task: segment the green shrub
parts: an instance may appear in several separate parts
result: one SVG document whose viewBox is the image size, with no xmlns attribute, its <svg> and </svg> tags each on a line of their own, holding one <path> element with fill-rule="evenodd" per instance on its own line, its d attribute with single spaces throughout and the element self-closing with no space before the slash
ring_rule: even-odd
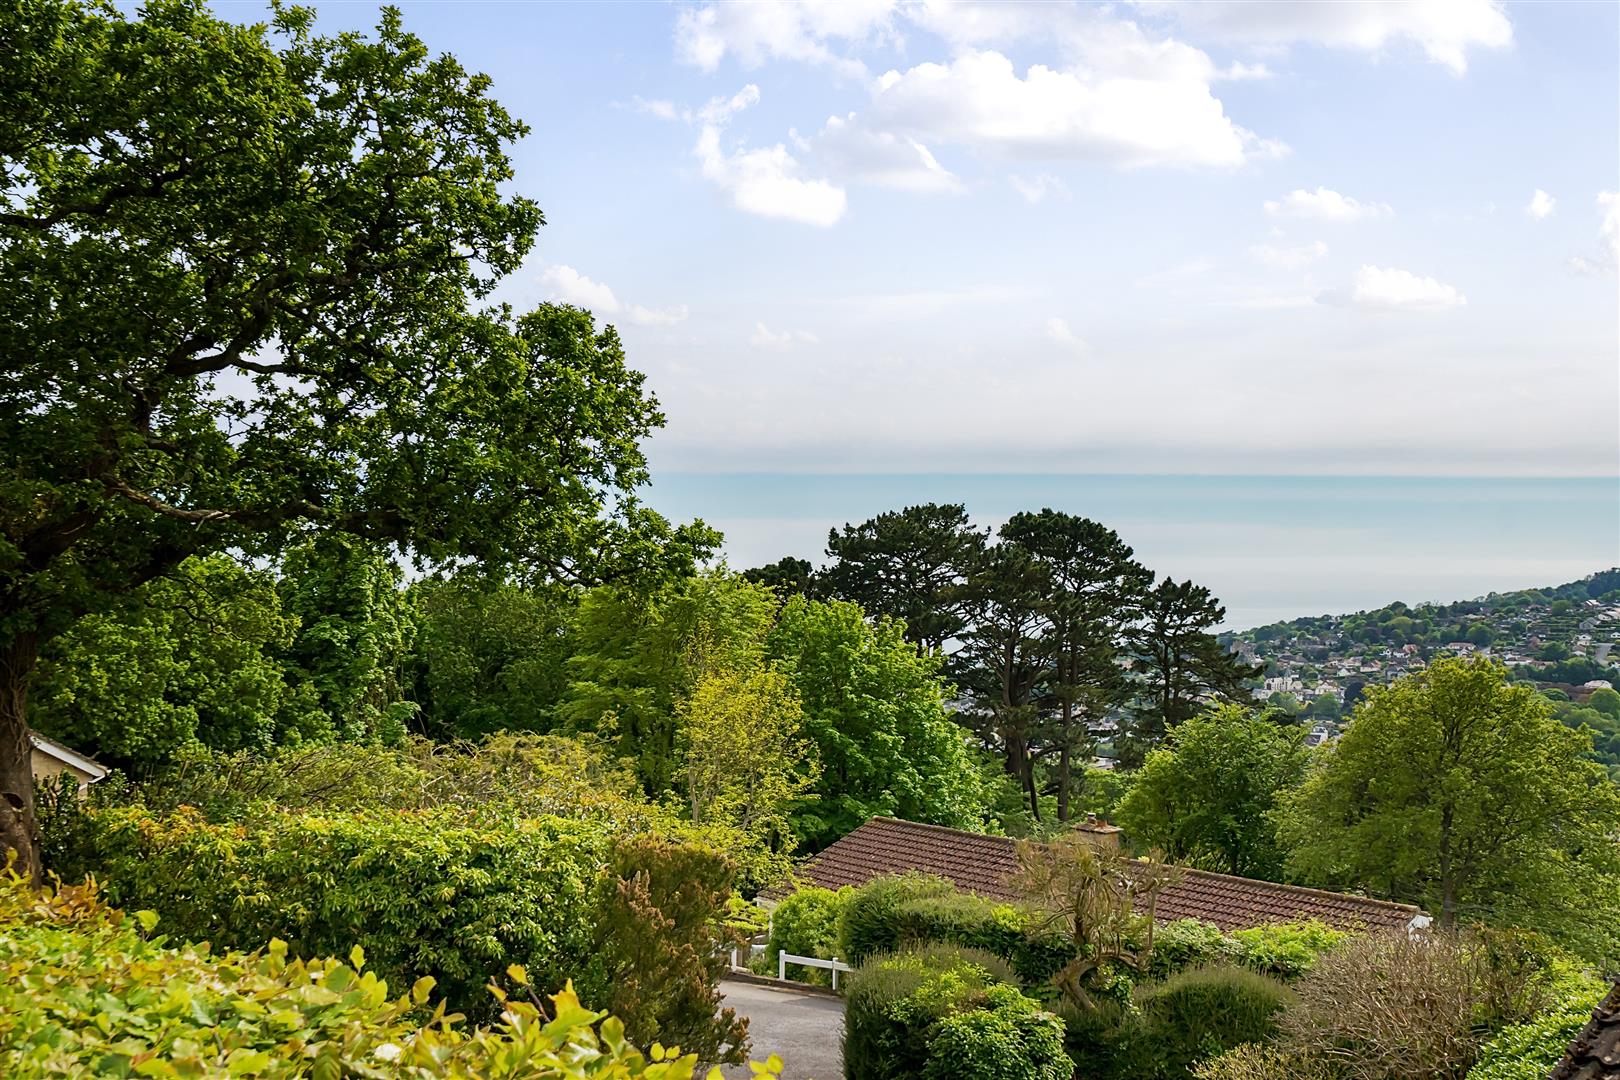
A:
<svg viewBox="0 0 1620 1080">
<path fill-rule="evenodd" d="M 1181 919 L 1156 928 L 1148 969 L 1149 976 L 1161 978 L 1191 967 L 1206 966 L 1235 959 L 1238 952 L 1237 944 L 1213 924 L 1194 919 Z"/>
<path fill-rule="evenodd" d="M 1140 1080 L 1153 1075 L 1154 1059 L 1142 1013 L 1129 1001 L 1101 1000 L 1093 1009 L 1084 1009 L 1064 998 L 1058 998 L 1053 1007 L 1064 1025 L 1065 1051 L 1075 1064 L 1076 1076 L 1089 1080 Z"/>
<path fill-rule="evenodd" d="M 466 1080 L 497 1075 L 515 1080 L 583 1080 L 587 1077 L 690 1080 L 698 1055 L 655 1049 L 645 1057 L 625 1040 L 618 1020 L 583 1008 L 566 981 L 544 1016 L 527 992 L 525 972 L 513 966 L 505 980 L 520 987 L 495 1029 L 473 1029 L 431 1002 L 432 978 L 414 980 L 408 993 L 391 1000 L 389 984 L 366 969 L 362 949 L 350 950 L 350 961 L 289 959 L 286 944 L 274 940 L 263 952 L 214 954 L 204 946 L 169 947 L 99 900 L 92 885 L 37 893 L 13 876 L 0 883 L 0 1075 L 19 1080 L 97 1076 L 252 1076 L 269 1080 L 361 1076 Z M 137 916 L 148 932 L 158 922 L 149 911 Z M 779 1073 L 779 1061 L 765 1064 L 765 1076 Z"/>
<path fill-rule="evenodd" d="M 795 955 L 831 959 L 839 955 L 838 922 L 843 906 L 854 890 L 848 886 L 836 891 L 815 887 L 802 887 L 780 901 L 771 916 L 771 932 L 767 947 L 765 972 L 774 975 L 778 970 L 778 953 L 785 952 Z M 821 985 L 830 984 L 831 972 L 825 969 L 788 965 L 788 977 Z"/>
<path fill-rule="evenodd" d="M 839 927 L 841 953 L 854 965 L 870 956 L 920 944 L 941 943 L 985 950 L 1009 962 L 1024 986 L 1044 990 L 1054 974 L 1073 957 L 1073 945 L 1058 934 L 1032 935 L 1025 915 L 1015 907 L 958 891 L 952 883 L 941 878 L 917 874 L 896 877 L 880 877 L 853 891 L 845 904 Z"/>
<path fill-rule="evenodd" d="M 1546 1012 L 1527 1022 L 1505 1027 L 1481 1047 L 1476 1061 L 1467 1074 L 1467 1080 L 1544 1080 L 1561 1059 L 1570 1045 L 1589 1020 L 1593 1010 L 1606 993 L 1607 987 L 1593 978 L 1588 980 Z"/>
<path fill-rule="evenodd" d="M 722 919 L 734 884 L 734 868 L 720 852 L 702 845 L 639 835 L 617 840 L 596 908 L 593 972 L 593 998 L 623 1020 L 628 1037 L 641 1044 L 675 1044 L 696 1052 L 707 1062 L 741 1063 L 747 1051 L 747 1021 L 721 1005 L 718 983 L 728 964 L 727 952 L 740 938 Z"/>
<path fill-rule="evenodd" d="M 904 942 L 904 935 L 898 917 L 900 907 L 909 902 L 930 897 L 953 897 L 957 895 L 954 885 L 944 878 L 921 874 L 909 874 L 901 876 L 879 876 L 855 890 L 844 904 L 838 920 L 839 949 L 851 965 L 860 966 L 873 956 L 897 952 Z"/>
<path fill-rule="evenodd" d="M 1271 924 L 1234 931 L 1229 936 L 1235 944 L 1235 958 L 1242 965 L 1256 971 L 1287 980 L 1298 978 L 1311 970 L 1322 955 L 1344 941 L 1349 935 L 1315 920 L 1294 923 Z"/>
<path fill-rule="evenodd" d="M 1335 1080 L 1331 1066 L 1321 1059 L 1291 1049 L 1255 1044 L 1247 1044 L 1228 1051 L 1195 1066 L 1192 1071 L 1193 1080 Z"/>
<path fill-rule="evenodd" d="M 1195 1064 L 1245 1043 L 1264 1043 L 1276 1038 L 1278 1019 L 1290 1000 L 1290 991 L 1278 980 L 1256 972 L 1228 966 L 1184 970 L 1160 983 L 1138 987 L 1137 998 L 1156 1065 L 1156 1074 L 1163 1077 L 1187 1077 Z"/>
<path fill-rule="evenodd" d="M 942 1019 L 933 1032 L 922 1077 L 930 1080 L 1071 1080 L 1075 1067 L 1064 1051 L 1063 1021 L 1011 987 L 1001 986 L 985 990 L 980 1007 Z"/>
<path fill-rule="evenodd" d="M 845 1010 L 844 1056 L 846 1080 L 897 1080 L 918 1076 L 926 1067 L 938 1024 L 950 1017 L 994 1003 L 988 992 L 997 986 L 1016 994 L 1007 984 L 1015 977 L 1006 962 L 980 950 L 937 945 L 871 958 L 851 975 Z"/>
</svg>

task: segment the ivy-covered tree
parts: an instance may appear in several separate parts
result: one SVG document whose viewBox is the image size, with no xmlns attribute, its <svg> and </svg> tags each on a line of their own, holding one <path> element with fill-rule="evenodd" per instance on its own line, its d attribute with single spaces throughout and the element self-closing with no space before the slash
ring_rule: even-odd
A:
<svg viewBox="0 0 1620 1080">
<path fill-rule="evenodd" d="M 647 476 L 639 441 L 662 420 L 639 375 L 626 368 L 618 336 L 579 310 L 547 305 L 522 316 L 484 300 L 529 251 L 543 216 L 530 199 L 504 193 L 512 175 L 506 147 L 527 130 L 489 96 L 489 80 L 427 50 L 389 9 L 373 35 L 317 36 L 308 9 L 276 8 L 270 25 L 241 26 L 211 17 L 199 0 L 153 0 L 135 11 L 71 0 L 19 0 L 0 12 L 0 364 L 0 848 L 20 851 L 22 870 L 38 872 L 25 704 L 41 647 L 194 555 L 226 550 L 271 557 L 308 533 L 342 533 L 409 552 L 422 564 L 468 563 L 571 581 L 603 580 L 684 563 L 714 539 L 707 529 L 673 530 L 629 495 Z"/>
</svg>

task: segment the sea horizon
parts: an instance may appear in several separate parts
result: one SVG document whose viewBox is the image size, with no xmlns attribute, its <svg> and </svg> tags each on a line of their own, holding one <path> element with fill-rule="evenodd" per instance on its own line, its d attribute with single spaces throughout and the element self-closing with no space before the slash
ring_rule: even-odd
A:
<svg viewBox="0 0 1620 1080">
<path fill-rule="evenodd" d="M 1239 630 L 1291 618 L 1369 610 L 1399 600 L 1411 604 L 1469 599 L 1489 593 L 1560 584 L 1620 563 L 1620 478 L 1612 476 L 1414 476 L 1143 473 L 992 473 L 700 472 L 660 471 L 643 493 L 646 503 L 677 522 L 700 518 L 726 535 L 723 556 L 734 570 L 793 556 L 821 564 L 828 530 L 921 502 L 962 502 L 977 525 L 996 528 L 1015 512 L 1049 507 L 1091 517 L 1116 530 L 1151 570 L 1208 586 L 1228 608 L 1223 629 Z"/>
</svg>

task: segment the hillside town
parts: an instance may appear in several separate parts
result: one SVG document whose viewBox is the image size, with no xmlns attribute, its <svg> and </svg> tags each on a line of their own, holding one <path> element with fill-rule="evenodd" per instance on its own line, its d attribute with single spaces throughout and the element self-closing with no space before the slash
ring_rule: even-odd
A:
<svg viewBox="0 0 1620 1080">
<path fill-rule="evenodd" d="M 1620 654 L 1614 651 L 1620 636 L 1620 570 L 1610 569 L 1558 587 L 1492 594 L 1472 600 L 1448 604 L 1427 603 L 1412 607 L 1400 602 L 1354 615 L 1310 617 L 1260 627 L 1233 635 L 1228 643 L 1244 661 L 1265 667 L 1263 677 L 1253 690 L 1255 698 L 1311 722 L 1311 745 L 1337 737 L 1349 712 L 1368 686 L 1382 686 L 1427 667 L 1436 656 L 1489 657 L 1507 665 L 1518 681 L 1529 683 L 1558 700 L 1583 703 L 1596 691 L 1620 686 Z"/>
</svg>

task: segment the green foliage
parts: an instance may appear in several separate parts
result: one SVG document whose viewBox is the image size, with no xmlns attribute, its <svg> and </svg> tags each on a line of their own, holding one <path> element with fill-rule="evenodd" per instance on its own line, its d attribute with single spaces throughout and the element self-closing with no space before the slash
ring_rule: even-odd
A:
<svg viewBox="0 0 1620 1080">
<path fill-rule="evenodd" d="M 855 890 L 847 886 L 836 891 L 809 886 L 799 888 L 781 901 L 771 913 L 771 931 L 767 946 L 768 970 L 774 973 L 778 967 L 777 957 L 781 952 L 830 960 L 839 954 L 838 926 L 842 909 Z M 789 964 L 788 971 L 790 977 L 818 984 L 831 984 L 830 970 Z"/>
<path fill-rule="evenodd" d="M 1238 706 L 1227 706 L 1185 722 L 1171 732 L 1162 748 L 1151 751 L 1118 812 L 1118 819 L 1136 843 L 1161 849 L 1170 859 L 1241 876 L 1275 879 L 1282 872 L 1284 853 L 1277 841 L 1272 817 L 1282 793 L 1296 785 L 1303 775 L 1307 758 L 1300 730 L 1278 726 Z"/>
<path fill-rule="evenodd" d="M 1467 1080 L 1543 1080 L 1561 1060 L 1567 1049 L 1590 1019 L 1592 1011 L 1607 992 L 1607 986 L 1596 980 L 1588 980 L 1561 998 L 1549 1009 L 1529 1021 L 1504 1027 L 1480 1048 L 1476 1062 L 1467 1072 Z"/>
<path fill-rule="evenodd" d="M 198 0 L 161 0 L 135 8 L 41 0 L 5 14 L 0 177 L 0 352 L 9 362 L 0 390 L 0 508 L 0 787 L 24 804 L 0 815 L 0 841 L 35 869 L 23 707 L 36 648 L 194 556 L 227 551 L 272 558 L 314 534 L 344 534 L 434 567 L 466 563 L 574 583 L 661 577 L 690 567 L 718 538 L 703 526 L 675 530 L 632 497 L 648 475 L 639 442 L 664 421 L 613 331 L 578 309 L 548 304 L 522 315 L 484 300 L 526 257 L 543 217 L 531 200 L 506 193 L 513 175 L 506 149 L 528 130 L 489 96 L 490 83 L 406 32 L 396 9 L 382 12 L 375 32 L 317 36 L 308 9 L 277 8 L 266 25 L 215 19 Z M 343 682 L 349 657 L 316 655 L 304 656 L 310 685 L 339 707 L 338 728 L 391 738 L 403 716 L 384 681 Z M 388 633 L 363 660 L 386 673 Z"/>
<path fill-rule="evenodd" d="M 590 591 L 581 600 L 574 626 L 574 655 L 568 660 L 569 687 L 557 716 L 573 730 L 594 731 L 613 742 L 619 755 L 632 760 L 645 791 L 654 798 L 676 790 L 680 781 L 679 704 L 691 696 L 703 674 L 712 669 L 749 669 L 761 660 L 778 605 L 768 589 L 720 570 L 686 579 L 651 595 L 607 586 Z"/>
<path fill-rule="evenodd" d="M 821 602 L 793 596 L 784 604 L 768 643 L 771 656 L 786 664 L 804 709 L 804 733 L 814 744 L 822 768 L 815 801 L 798 812 L 796 827 L 812 849 L 820 848 L 877 815 L 958 827 L 975 827 L 985 819 L 985 798 L 966 746 L 965 735 L 946 710 L 947 688 L 940 676 L 940 657 L 921 653 L 903 637 L 903 625 L 889 620 L 868 621 L 857 605 L 841 601 Z"/>
<path fill-rule="evenodd" d="M 756 662 L 747 667 L 712 667 L 701 676 L 688 697 L 677 705 L 678 747 L 683 766 L 682 778 L 691 820 L 697 826 L 721 824 L 750 839 L 752 848 L 787 853 L 797 845 L 792 812 L 814 784 L 820 770 L 811 746 L 799 737 L 804 714 L 790 680 L 777 666 Z"/>
<path fill-rule="evenodd" d="M 1469 914 L 1499 925 L 1532 925 L 1596 958 L 1620 956 L 1620 850 L 1611 841 L 1620 820 L 1620 792 L 1601 766 L 1586 759 L 1590 739 L 1554 720 L 1548 703 L 1531 689 L 1508 684 L 1506 669 L 1495 663 L 1441 659 L 1425 671 L 1369 693 L 1343 737 L 1329 747 L 1302 786 L 1285 798 L 1278 825 L 1294 873 L 1327 887 L 1353 886 L 1422 903 L 1446 926 Z"/>
<path fill-rule="evenodd" d="M 1245 1043 L 1266 1043 L 1277 1035 L 1277 1019 L 1290 1002 L 1289 990 L 1275 978 L 1229 966 L 1197 968 L 1174 974 L 1163 982 L 1139 987 L 1136 997 L 1147 1033 L 1144 1043 L 1150 1047 L 1157 1077 L 1187 1077 L 1196 1063 Z"/>
<path fill-rule="evenodd" d="M 1144 738 L 1153 741 L 1195 716 L 1208 700 L 1247 700 L 1246 686 L 1261 675 L 1262 669 L 1248 664 L 1219 641 L 1213 632 L 1225 619 L 1225 608 L 1208 589 L 1191 581 L 1177 582 L 1167 576 L 1146 592 L 1142 605 L 1142 616 L 1131 638 L 1137 657 L 1135 665 L 1143 676 L 1141 699 L 1136 707 L 1128 745 Z"/>
<path fill-rule="evenodd" d="M 92 886 L 36 893 L 16 878 L 0 884 L 0 1000 L 0 1072 L 20 1080 L 99 1076 L 252 1076 L 275 1080 L 303 1077 L 379 1076 L 465 1080 L 496 1075 L 519 1080 L 690 1080 L 699 1056 L 657 1046 L 645 1055 L 626 1042 L 621 1021 L 583 1008 L 568 983 L 553 997 L 545 1013 L 529 993 L 527 973 L 513 964 L 501 980 L 523 992 L 511 998 L 496 988 L 505 1012 L 495 1029 L 472 1029 L 428 1000 L 435 987 L 431 976 L 415 980 L 409 992 L 391 1000 L 389 984 L 365 968 L 365 952 L 356 946 L 343 961 L 289 959 L 286 943 L 274 940 L 260 953 L 212 952 L 205 946 L 172 946 L 147 936 L 161 922 L 148 910 L 127 918 L 98 901 Z M 781 1067 L 774 1059 L 755 1072 L 774 1077 Z"/>
<path fill-rule="evenodd" d="M 1350 936 L 1315 920 L 1302 922 L 1264 925 L 1232 931 L 1230 937 L 1233 947 L 1230 953 L 1235 961 L 1255 971 L 1287 980 L 1298 978 L 1311 970 L 1321 956 L 1346 940 Z"/>
<path fill-rule="evenodd" d="M 414 693 L 421 707 L 420 726 L 435 738 L 472 738 L 494 731 L 550 731 L 557 724 L 556 711 L 567 686 L 566 664 L 575 599 L 566 589 L 525 588 L 509 583 L 489 583 L 469 575 L 415 583 L 409 592 L 417 613 L 416 675 Z"/>
<path fill-rule="evenodd" d="M 1154 935 L 1153 948 L 1149 959 L 1148 974 L 1160 978 L 1188 968 L 1212 965 L 1233 958 L 1237 950 L 1236 943 L 1213 924 L 1194 919 L 1184 919 L 1171 922 L 1157 928 Z"/>
<path fill-rule="evenodd" d="M 897 1080 L 919 1076 L 1056 1080 L 1071 1074 L 1073 1066 L 1061 1051 L 1061 1022 L 1007 984 L 1013 975 L 1004 963 L 981 951 L 942 946 L 929 947 L 876 957 L 853 972 L 846 1001 L 844 1045 L 845 1076 L 851 1080 Z M 996 1055 L 971 1045 L 977 1035 L 992 1040 Z"/>
<path fill-rule="evenodd" d="M 838 917 L 838 936 L 840 951 L 850 964 L 860 966 L 874 956 L 897 952 L 906 939 L 899 917 L 901 907 L 913 901 L 932 898 L 954 898 L 958 895 L 952 882 L 940 877 L 915 873 L 899 876 L 878 876 L 855 890 L 844 902 Z"/>
<path fill-rule="evenodd" d="M 245 568 L 226 555 L 188 558 L 167 576 L 146 583 L 105 613 L 87 617 L 48 646 L 31 697 L 31 721 L 41 731 L 95 755 L 104 763 L 146 773 L 186 749 L 200 747 L 229 751 L 267 747 L 277 735 L 278 717 L 296 703 L 296 693 L 275 654 L 291 643 L 299 621 L 285 610 L 268 574 Z"/>
<path fill-rule="evenodd" d="M 722 1007 L 717 984 L 727 965 L 726 952 L 742 938 L 723 921 L 735 882 L 735 869 L 720 851 L 701 844 L 641 836 L 621 839 L 614 845 L 610 868 L 595 909 L 594 971 L 600 974 L 597 999 L 622 1020 L 633 1042 L 678 1044 L 712 1062 L 741 1063 L 747 1052 L 747 1020 Z"/>
<path fill-rule="evenodd" d="M 1196 1065 L 1191 1072 L 1195 1080 L 1336 1080 L 1331 1066 L 1327 1061 L 1291 1049 L 1257 1044 L 1251 1044 L 1238 1047 Z M 1543 1080 L 1539 1075 L 1534 1080 Z"/>
<path fill-rule="evenodd" d="M 397 982 L 407 974 L 431 974 L 452 1008 L 475 1014 L 490 1008 L 484 984 L 509 963 L 521 963 L 540 988 L 559 988 L 570 975 L 584 974 L 596 951 L 592 931 L 610 839 L 602 825 L 551 818 L 518 819 L 487 827 L 473 826 L 447 811 L 274 815 L 246 825 L 210 825 L 192 810 L 158 817 L 136 807 L 89 811 L 79 853 L 116 903 L 155 910 L 175 936 L 237 948 L 279 937 L 300 955 L 329 955 L 359 944 L 382 975 Z"/>
<path fill-rule="evenodd" d="M 404 699 L 404 668 L 415 640 L 415 616 L 401 587 L 402 570 L 380 551 L 346 537 L 331 536 L 293 548 L 285 557 L 278 586 L 283 609 L 298 620 L 298 630 L 282 655 L 289 679 L 301 699 L 289 704 L 281 727 L 290 739 L 399 742 L 417 711 L 416 703 Z"/>
<path fill-rule="evenodd" d="M 922 1076 L 927 1080 L 1070 1080 L 1075 1066 L 1064 1051 L 1063 1023 L 1057 1016 L 1042 1009 L 1040 1005 L 1006 986 L 986 991 L 984 1006 L 944 1018 L 934 1030 Z"/>
</svg>

